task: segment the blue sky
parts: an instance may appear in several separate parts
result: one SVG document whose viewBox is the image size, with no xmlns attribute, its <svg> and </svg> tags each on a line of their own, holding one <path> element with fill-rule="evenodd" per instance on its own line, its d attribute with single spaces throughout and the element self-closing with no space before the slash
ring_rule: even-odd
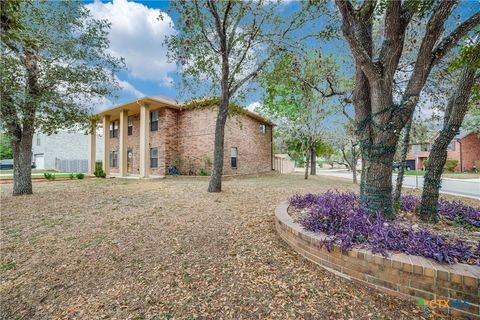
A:
<svg viewBox="0 0 480 320">
<path fill-rule="evenodd" d="M 176 16 L 169 9 L 169 1 L 130 1 L 124 0 L 102 1 L 85 1 L 94 18 L 109 20 L 112 24 L 110 32 L 110 50 L 113 55 L 125 58 L 127 70 L 118 73 L 118 79 L 122 87 L 119 98 L 110 97 L 98 103 L 97 111 L 111 106 L 135 99 L 142 96 L 150 96 L 161 95 L 181 100 L 185 98 L 179 95 L 179 88 L 180 80 L 177 65 L 167 62 L 166 49 L 162 44 L 166 36 L 174 32 L 170 24 L 176 24 Z M 243 103 L 246 106 L 261 100 L 261 90 L 254 90 Z M 299 5 L 296 1 L 283 0 L 281 10 L 287 12 Z M 336 43 L 323 48 L 331 52 L 342 50 L 346 53 L 345 47 Z M 156 19 L 161 12 L 168 14 L 162 22 Z M 190 93 L 193 97 L 196 93 Z"/>
<path fill-rule="evenodd" d="M 172 27 L 176 22 L 176 17 L 169 9 L 169 1 L 132 1 L 124 0 L 98 1 L 85 1 L 94 18 L 106 19 L 111 22 L 110 39 L 110 52 L 114 55 L 125 59 L 127 70 L 120 72 L 117 76 L 122 89 L 118 98 L 111 97 L 99 102 L 96 107 L 97 111 L 103 109 L 144 96 L 150 96 L 161 95 L 176 99 L 182 100 L 186 97 L 179 96 L 178 88 L 180 81 L 177 65 L 167 61 L 167 52 L 163 44 L 166 35 L 170 35 L 175 31 Z M 341 40 L 320 44 L 324 52 L 334 54 L 338 57 L 343 56 L 348 56 L 349 52 L 347 44 Z M 461 3 L 461 7 L 458 12 L 463 16 L 470 15 L 473 10 L 479 10 L 480 6 L 477 1 L 467 0 Z M 245 107 L 261 101 L 262 91 L 257 89 L 249 95 L 244 103 Z M 299 5 L 294 0 L 283 0 L 282 11 L 287 12 Z M 353 74 L 353 63 L 348 63 L 341 69 L 346 73 Z M 163 21 L 156 19 L 161 12 L 165 13 Z M 195 92 L 189 94 L 195 97 Z"/>
</svg>

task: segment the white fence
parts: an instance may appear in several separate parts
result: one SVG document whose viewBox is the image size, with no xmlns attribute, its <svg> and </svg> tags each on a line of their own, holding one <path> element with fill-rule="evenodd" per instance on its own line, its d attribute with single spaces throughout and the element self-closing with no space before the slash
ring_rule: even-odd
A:
<svg viewBox="0 0 480 320">
<path fill-rule="evenodd" d="M 55 170 L 59 171 L 60 172 L 79 172 L 86 173 L 88 170 L 88 160 L 86 159 L 72 160 L 64 160 L 56 158 L 55 161 Z"/>
</svg>

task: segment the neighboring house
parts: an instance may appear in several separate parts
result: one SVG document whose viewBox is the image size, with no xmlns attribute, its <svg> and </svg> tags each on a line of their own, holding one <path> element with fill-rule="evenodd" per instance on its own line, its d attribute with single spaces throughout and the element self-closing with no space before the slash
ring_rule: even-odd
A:
<svg viewBox="0 0 480 320">
<path fill-rule="evenodd" d="M 52 169 L 61 171 L 82 172 L 87 172 L 88 166 L 88 150 L 89 136 L 82 132 L 61 131 L 55 134 L 49 135 L 40 133 L 34 135 L 32 145 L 32 159 L 37 169 Z M 102 158 L 102 145 L 97 150 L 95 159 L 100 161 Z M 101 137 L 97 135 L 97 139 L 101 142 Z"/>
<path fill-rule="evenodd" d="M 210 173 L 213 161 L 214 141 L 217 112 L 217 107 L 206 107 L 187 110 L 181 105 L 170 99 L 162 97 L 145 97 L 104 111 L 98 114 L 102 121 L 104 128 L 108 128 L 103 140 L 104 150 L 103 159 L 104 171 L 108 174 L 122 176 L 133 175 L 142 177 L 167 175 L 169 167 L 174 166 L 184 175 L 193 174 Z M 272 124 L 260 116 L 245 109 L 228 117 L 225 129 L 223 175 L 246 174 L 268 172 L 272 171 Z M 94 170 L 93 161 L 90 159 L 90 171 Z M 95 148 L 91 148 L 90 154 L 94 153 Z"/>
<path fill-rule="evenodd" d="M 458 171 L 471 171 L 475 169 L 475 161 L 480 160 L 480 141 L 479 132 L 460 132 L 450 143 L 447 150 L 447 159 L 457 160 L 458 164 L 455 170 Z M 417 169 L 423 169 L 423 161 L 427 159 L 430 153 L 431 147 L 439 134 L 438 132 L 427 142 L 413 145 L 407 155 L 407 168 L 415 169 L 415 159 L 417 159 Z"/>
</svg>

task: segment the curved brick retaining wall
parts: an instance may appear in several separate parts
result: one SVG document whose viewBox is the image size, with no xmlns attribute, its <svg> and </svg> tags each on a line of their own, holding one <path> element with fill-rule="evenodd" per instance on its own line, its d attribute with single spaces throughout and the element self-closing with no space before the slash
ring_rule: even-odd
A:
<svg viewBox="0 0 480 320">
<path fill-rule="evenodd" d="M 480 318 L 479 307 L 480 293 L 479 289 L 480 279 L 480 267 L 466 264 L 444 265 L 422 257 L 399 254 L 392 254 L 387 258 L 363 249 L 352 249 L 344 254 L 336 244 L 329 253 L 323 246 L 320 250 L 320 242 L 326 235 L 305 231 L 300 224 L 295 223 L 287 211 L 289 206 L 288 202 L 283 202 L 276 208 L 275 217 L 276 229 L 281 238 L 287 242 L 294 250 L 306 258 L 332 272 L 342 277 L 359 282 L 384 292 L 405 298 L 414 299 L 421 304 L 429 305 L 433 308 L 441 308 L 453 314 L 466 318 Z"/>
</svg>

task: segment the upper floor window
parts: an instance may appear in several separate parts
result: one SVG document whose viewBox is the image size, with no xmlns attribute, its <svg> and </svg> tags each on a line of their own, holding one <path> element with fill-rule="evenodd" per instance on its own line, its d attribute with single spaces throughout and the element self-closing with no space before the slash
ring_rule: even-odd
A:
<svg viewBox="0 0 480 320">
<path fill-rule="evenodd" d="M 128 128 L 127 126 L 128 134 L 129 136 L 133 134 L 133 119 L 132 117 L 128 117 Z"/>
<path fill-rule="evenodd" d="M 158 130 L 159 112 L 160 111 L 152 111 L 150 117 L 150 127 L 151 131 L 156 131 Z"/>
<path fill-rule="evenodd" d="M 109 159 L 110 161 L 110 167 L 113 168 L 117 168 L 118 166 L 118 155 L 117 151 L 110 151 L 110 155 Z"/>
<path fill-rule="evenodd" d="M 232 147 L 231 150 L 231 167 L 233 168 L 237 168 L 237 164 L 238 150 L 236 147 Z"/>
<path fill-rule="evenodd" d="M 158 149 L 156 148 L 151 148 L 150 151 L 150 167 L 153 168 L 157 168 L 158 166 Z"/>
<path fill-rule="evenodd" d="M 262 134 L 266 134 L 266 125 L 264 124 L 260 124 L 259 129 L 260 127 L 260 131 Z"/>
<path fill-rule="evenodd" d="M 36 140 L 36 145 L 39 146 L 41 145 L 41 142 L 40 137 L 41 136 L 37 135 Z"/>
<path fill-rule="evenodd" d="M 111 122 L 110 123 L 110 138 L 114 138 L 118 137 L 119 124 L 118 121 L 113 121 Z"/>
<path fill-rule="evenodd" d="M 420 147 L 420 151 L 424 152 L 428 151 L 428 144 L 421 144 Z"/>
</svg>

